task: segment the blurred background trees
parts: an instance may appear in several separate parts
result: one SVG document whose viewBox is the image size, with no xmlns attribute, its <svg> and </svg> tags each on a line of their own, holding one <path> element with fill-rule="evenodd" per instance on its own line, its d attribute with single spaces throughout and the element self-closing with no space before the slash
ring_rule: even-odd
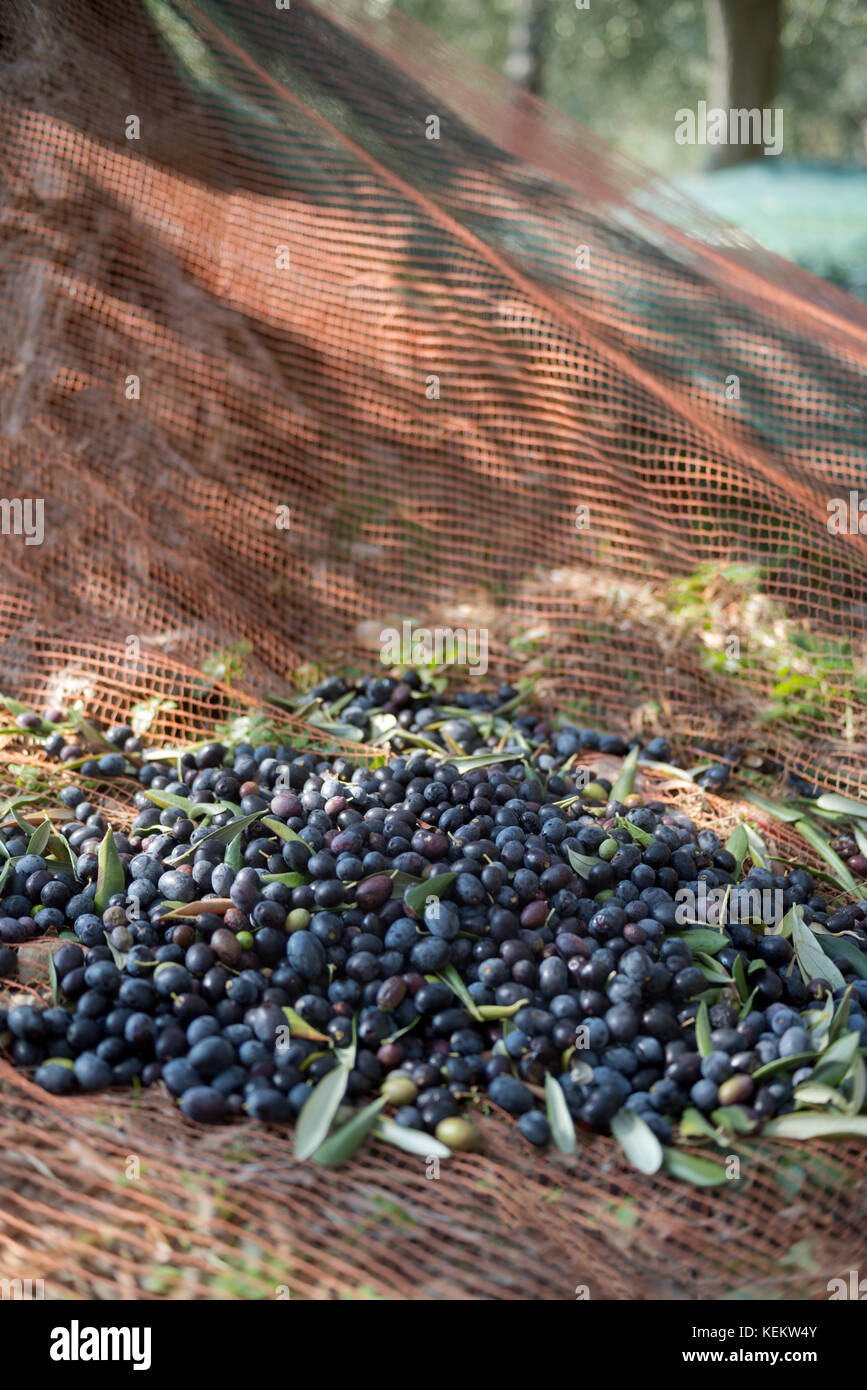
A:
<svg viewBox="0 0 867 1390">
<path fill-rule="evenodd" d="M 668 178 L 775 249 L 859 293 L 867 295 L 867 0 L 380 0 L 394 5 L 491 67 L 512 78 Z M 708 177 L 710 147 L 676 145 L 674 112 L 683 107 L 695 109 L 699 99 L 721 106 L 778 106 L 784 109 L 784 153 L 771 158 L 745 148 L 716 147 L 716 171 Z"/>
</svg>

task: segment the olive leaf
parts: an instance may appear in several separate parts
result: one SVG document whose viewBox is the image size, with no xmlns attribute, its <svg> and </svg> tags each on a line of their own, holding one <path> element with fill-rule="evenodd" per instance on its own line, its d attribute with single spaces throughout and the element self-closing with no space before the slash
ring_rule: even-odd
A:
<svg viewBox="0 0 867 1390">
<path fill-rule="evenodd" d="M 288 842 L 299 841 L 309 847 L 308 841 L 303 840 L 302 836 L 280 821 L 270 817 L 264 817 L 263 824 L 280 838 Z"/>
<path fill-rule="evenodd" d="M 732 977 L 736 986 L 740 1003 L 744 1003 L 751 993 L 747 979 L 742 957 L 738 953 L 735 957 L 732 968 Z"/>
<path fill-rule="evenodd" d="M 861 1111 L 867 1098 L 867 1068 L 863 1058 L 860 1054 L 856 1056 L 850 1073 L 851 1079 L 851 1097 L 848 1104 L 849 1114 L 856 1114 Z"/>
<path fill-rule="evenodd" d="M 428 896 L 442 898 L 456 877 L 455 872 L 446 872 L 423 881 L 404 893 L 404 902 L 406 906 L 415 916 L 422 916 Z"/>
<path fill-rule="evenodd" d="M 278 882 L 288 887 L 293 888 L 306 884 L 308 880 L 305 875 L 297 872 L 286 872 L 287 873 L 264 874 L 262 880 L 265 883 Z M 228 854 L 225 862 L 228 862 Z"/>
<path fill-rule="evenodd" d="M 832 870 L 834 878 L 842 889 L 856 899 L 861 898 L 861 890 L 849 868 L 831 847 L 827 840 L 816 827 L 809 822 L 801 819 L 796 822 L 794 828 L 820 855 Z"/>
<path fill-rule="evenodd" d="M 712 1160 L 690 1154 L 674 1148 L 667 1147 L 663 1148 L 663 1164 L 666 1171 L 672 1175 L 700 1186 L 708 1186 L 717 1185 L 727 1181 L 726 1169 Z"/>
<path fill-rule="evenodd" d="M 570 848 L 566 848 L 567 857 L 571 866 L 577 874 L 586 879 L 590 871 L 603 861 L 599 857 L 583 855 L 578 853 Z"/>
<path fill-rule="evenodd" d="M 163 920 L 191 918 L 207 914 L 223 915 L 231 909 L 234 905 L 231 898 L 220 898 L 212 897 L 193 902 L 166 903 L 170 910 L 160 913 Z"/>
<path fill-rule="evenodd" d="M 115 947 L 112 942 L 108 931 L 104 932 L 106 944 L 111 954 L 114 963 L 118 970 L 122 971 L 126 963 L 126 954 Z"/>
<path fill-rule="evenodd" d="M 633 842 L 644 848 L 646 848 L 654 842 L 654 836 L 649 832 L 639 827 L 626 817 L 621 815 L 615 815 L 615 827 L 625 829 L 629 834 Z"/>
<path fill-rule="evenodd" d="M 46 848 L 52 833 L 52 823 L 47 817 L 32 833 L 28 842 L 27 851 L 29 855 L 41 856 Z"/>
<path fill-rule="evenodd" d="M 796 1070 L 805 1065 L 813 1065 L 816 1060 L 816 1054 L 812 1052 L 802 1052 L 788 1057 L 775 1059 L 759 1067 L 752 1075 L 754 1083 L 764 1082 L 781 1072 Z"/>
<path fill-rule="evenodd" d="M 839 969 L 825 953 L 818 939 L 804 921 L 802 911 L 798 905 L 794 905 L 783 920 L 783 926 L 789 919 L 791 923 L 791 937 L 797 963 L 806 984 L 815 979 L 826 979 L 833 990 L 845 987 L 845 981 Z"/>
<path fill-rule="evenodd" d="M 546 1110 L 552 1138 L 557 1148 L 565 1154 L 572 1154 L 576 1148 L 576 1133 L 574 1123 L 560 1082 L 550 1073 L 545 1074 L 545 1088 Z"/>
<path fill-rule="evenodd" d="M 425 977 L 431 980 L 438 980 L 447 985 L 460 1000 L 472 1017 L 479 1020 L 480 1016 L 479 1009 L 454 965 L 450 963 L 445 966 L 443 970 L 431 976 Z"/>
<path fill-rule="evenodd" d="M 832 1043 L 846 1030 L 851 1010 L 852 987 L 848 986 L 835 1011 L 829 1030 L 828 1040 Z"/>
<path fill-rule="evenodd" d="M 610 1122 L 611 1130 L 630 1164 L 639 1171 L 648 1175 L 656 1173 L 662 1166 L 664 1157 L 663 1148 L 658 1138 L 648 1124 L 636 1111 L 621 1109 L 612 1118 Z"/>
<path fill-rule="evenodd" d="M 495 1021 L 506 1020 L 512 1017 L 521 1009 L 529 1005 L 530 999 L 524 998 L 516 1001 L 510 1005 L 476 1005 L 476 1015 L 482 1021 Z"/>
<path fill-rule="evenodd" d="M 223 825 L 213 829 L 199 839 L 195 843 L 188 846 L 180 853 L 165 862 L 173 867 L 179 864 L 192 855 L 204 844 L 210 841 L 227 844 L 239 833 L 263 816 L 263 811 L 258 811 L 251 814 L 235 818 Z"/>
<path fill-rule="evenodd" d="M 762 838 L 752 826 L 746 823 L 745 827 L 750 856 L 756 866 L 766 869 L 770 869 L 770 854 Z"/>
<path fill-rule="evenodd" d="M 730 943 L 721 931 L 704 928 L 673 933 L 694 951 L 699 951 L 708 955 L 714 955 L 723 950 Z"/>
<path fill-rule="evenodd" d="M 768 1122 L 763 1129 L 763 1135 L 772 1138 L 786 1138 L 806 1140 L 828 1137 L 845 1137 L 867 1138 L 867 1115 L 838 1115 L 803 1111 L 785 1114 Z"/>
<path fill-rule="evenodd" d="M 867 805 L 856 800 L 836 793 L 824 793 L 817 798 L 815 805 L 820 809 L 838 812 L 850 817 L 867 821 Z"/>
<path fill-rule="evenodd" d="M 289 1006 L 284 1006 L 282 1010 L 287 1019 L 290 1030 L 290 1036 L 304 1038 L 310 1040 L 331 1042 L 329 1038 L 324 1034 L 317 1030 L 293 1009 Z"/>
<path fill-rule="evenodd" d="M 125 871 L 116 847 L 113 833 L 109 828 L 99 846 L 97 856 L 98 866 L 96 891 L 94 898 L 94 911 L 100 915 L 106 910 L 110 898 L 116 894 L 123 893 L 126 885 Z"/>
<path fill-rule="evenodd" d="M 744 1110 L 742 1106 L 734 1105 L 717 1107 L 712 1113 L 712 1119 L 721 1129 L 729 1133 L 751 1134 L 755 1129 L 755 1123 Z"/>
<path fill-rule="evenodd" d="M 796 1101 L 807 1106 L 827 1108 L 836 1108 L 845 1112 L 848 1108 L 848 1103 L 842 1093 L 829 1085 L 808 1081 L 796 1087 L 793 1094 Z"/>
<path fill-rule="evenodd" d="M 854 974 L 861 979 L 867 979 L 867 958 L 851 938 L 845 934 L 835 935 L 824 933 L 819 938 L 820 944 L 826 955 L 835 960 L 846 960 L 851 966 Z"/>
<path fill-rule="evenodd" d="M 811 1084 L 822 1084 L 834 1087 L 841 1082 L 849 1070 L 858 1052 L 860 1040 L 860 1033 L 850 1032 L 829 1045 L 821 1054 L 813 1070 L 810 1080 Z"/>
<path fill-rule="evenodd" d="M 450 759 L 451 763 L 462 773 L 471 770 L 495 766 L 513 761 L 520 756 L 520 750 L 506 750 L 494 753 L 469 755 Z"/>
<path fill-rule="evenodd" d="M 188 797 L 184 797 L 178 794 L 171 793 L 158 789 L 145 788 L 144 795 L 159 807 L 164 808 L 172 807 L 180 809 L 189 814 L 193 804 Z M 209 803 L 196 803 L 200 805 Z"/>
<path fill-rule="evenodd" d="M 695 1022 L 696 1044 L 701 1057 L 705 1057 L 714 1050 L 710 1035 L 711 1031 L 707 1003 L 702 999 L 698 1009 Z"/>
<path fill-rule="evenodd" d="M 788 823 L 795 823 L 802 818 L 802 812 L 769 800 L 751 790 L 743 790 L 741 793 L 742 799 L 762 810 L 774 819 Z"/>
<path fill-rule="evenodd" d="M 349 1159 L 358 1149 L 375 1126 L 379 1113 L 387 1103 L 385 1097 L 379 1097 L 359 1111 L 345 1124 L 328 1137 L 312 1155 L 314 1161 L 323 1166 L 336 1167 Z"/>
<path fill-rule="evenodd" d="M 48 972 L 51 991 L 52 1002 L 55 1007 L 59 1002 L 59 982 L 54 961 L 54 952 L 49 950 L 48 957 Z"/>
<path fill-rule="evenodd" d="M 612 788 L 610 795 L 610 801 L 623 802 L 624 798 L 632 793 L 634 786 L 640 750 L 640 746 L 636 744 L 625 757 L 619 774 Z"/>
<path fill-rule="evenodd" d="M 679 1134 L 685 1138 L 700 1136 L 716 1140 L 718 1136 L 713 1127 L 702 1113 L 696 1107 L 687 1107 L 679 1119 Z"/>
<path fill-rule="evenodd" d="M 745 856 L 749 847 L 746 827 L 740 823 L 733 831 L 725 843 L 725 849 L 734 857 L 736 865 L 736 872 L 740 874 Z"/>
<path fill-rule="evenodd" d="M 326 1139 L 332 1123 L 346 1091 L 350 1069 L 339 1064 L 324 1075 L 316 1085 L 300 1111 L 295 1130 L 295 1155 L 300 1161 L 312 1157 Z"/>
<path fill-rule="evenodd" d="M 227 846 L 224 858 L 224 862 L 226 866 L 236 872 L 240 870 L 243 863 L 242 841 L 243 831 L 238 831 L 229 842 Z M 271 882 L 275 878 L 279 878 L 279 876 L 271 876 Z"/>
<path fill-rule="evenodd" d="M 447 1158 L 452 1156 L 452 1150 L 428 1133 L 403 1126 L 384 1116 L 380 1116 L 374 1128 L 374 1136 L 404 1151 L 425 1158 Z"/>
</svg>

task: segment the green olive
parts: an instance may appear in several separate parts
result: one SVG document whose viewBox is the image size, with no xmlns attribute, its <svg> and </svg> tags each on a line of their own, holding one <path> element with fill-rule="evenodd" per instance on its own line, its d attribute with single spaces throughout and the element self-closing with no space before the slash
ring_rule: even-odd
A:
<svg viewBox="0 0 867 1390">
<path fill-rule="evenodd" d="M 458 1151 L 468 1151 L 480 1149 L 482 1143 L 482 1134 L 475 1124 L 466 1119 L 458 1117 L 450 1117 L 440 1121 L 435 1130 L 435 1137 L 451 1149 Z"/>
<path fill-rule="evenodd" d="M 585 801 L 598 802 L 607 802 L 609 797 L 609 791 L 598 782 L 589 782 L 583 789 L 582 796 Z"/>
<path fill-rule="evenodd" d="M 412 1105 L 418 1095 L 418 1088 L 406 1074 L 394 1072 L 386 1077 L 381 1088 L 381 1094 L 389 1104 L 396 1106 L 403 1106 Z"/>
<path fill-rule="evenodd" d="M 602 842 L 597 852 L 599 857 L 607 861 L 611 859 L 621 847 L 618 841 L 610 837 Z"/>
<path fill-rule="evenodd" d="M 305 908 L 296 908 L 288 913 L 286 920 L 286 930 L 290 933 L 306 929 L 310 921 L 310 914 Z"/>
<path fill-rule="evenodd" d="M 254 945 L 254 939 L 252 934 L 247 931 L 242 931 L 237 934 L 237 941 L 243 950 L 251 950 Z"/>
</svg>

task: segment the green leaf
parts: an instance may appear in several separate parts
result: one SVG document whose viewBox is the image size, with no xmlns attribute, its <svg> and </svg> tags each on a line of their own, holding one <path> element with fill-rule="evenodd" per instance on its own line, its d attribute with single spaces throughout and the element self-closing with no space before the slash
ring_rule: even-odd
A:
<svg viewBox="0 0 867 1390">
<path fill-rule="evenodd" d="M 427 978 L 431 980 L 439 980 L 449 986 L 473 1018 L 479 1019 L 479 1012 L 478 1007 L 469 992 L 461 977 L 453 964 L 449 963 L 445 966 L 444 970 Z"/>
<path fill-rule="evenodd" d="M 379 1097 L 361 1110 L 325 1140 L 313 1155 L 314 1161 L 323 1166 L 336 1167 L 348 1160 L 359 1148 L 375 1125 L 379 1114 L 386 1103 L 385 1097 Z"/>
<path fill-rule="evenodd" d="M 293 888 L 305 885 L 308 881 L 306 875 L 296 872 L 286 872 L 287 873 L 264 874 L 262 881 L 265 883 L 278 882 L 288 887 Z M 226 862 L 228 863 L 228 854 Z"/>
<path fill-rule="evenodd" d="M 192 806 L 190 798 L 167 792 L 160 789 L 154 789 L 146 788 L 144 794 L 158 806 L 162 808 L 172 807 L 183 810 L 188 816 Z M 213 810 L 217 810 L 216 803 Z"/>
<path fill-rule="evenodd" d="M 867 958 L 850 937 L 844 934 L 836 935 L 829 933 L 823 933 L 818 938 L 822 948 L 829 957 L 836 960 L 845 960 L 850 964 L 856 976 L 861 979 L 867 979 Z"/>
<path fill-rule="evenodd" d="M 98 862 L 97 885 L 94 900 L 94 911 L 100 915 L 107 909 L 109 898 L 115 894 L 124 892 L 126 885 L 125 872 L 116 847 L 113 832 L 109 828 L 99 846 L 97 857 Z"/>
<path fill-rule="evenodd" d="M 794 823 L 801 819 L 803 813 L 786 806 L 771 801 L 752 791 L 742 790 L 741 795 L 742 799 L 764 811 L 768 815 L 777 820 L 786 823 Z"/>
<path fill-rule="evenodd" d="M 829 1031 L 829 1042 L 834 1042 L 846 1030 L 851 1010 L 852 987 L 848 986 L 835 1011 Z"/>
<path fill-rule="evenodd" d="M 105 931 L 104 934 L 106 944 L 111 954 L 115 966 L 121 971 L 124 969 L 126 962 L 126 954 L 114 946 L 110 939 L 109 931 Z"/>
<path fill-rule="evenodd" d="M 673 933 L 674 935 L 683 941 L 694 951 L 699 951 L 709 955 L 714 955 L 724 949 L 730 943 L 720 931 L 704 928 Z"/>
<path fill-rule="evenodd" d="M 815 802 L 816 806 L 824 810 L 839 812 L 847 816 L 867 821 L 867 805 L 856 800 L 836 793 L 822 793 Z"/>
<path fill-rule="evenodd" d="M 272 817 L 266 817 L 263 820 L 263 824 L 281 839 L 288 842 L 297 842 L 306 843 L 299 834 L 286 825 Z"/>
<path fill-rule="evenodd" d="M 844 1115 L 820 1114 L 812 1112 L 793 1112 L 773 1119 L 764 1126 L 763 1135 L 773 1138 L 784 1138 L 807 1140 L 829 1137 L 851 1137 L 867 1139 L 867 1115 L 848 1116 Z"/>
<path fill-rule="evenodd" d="M 643 848 L 646 848 L 654 842 L 654 836 L 636 825 L 625 816 L 617 815 L 615 818 L 615 825 L 619 828 L 624 829 L 628 832 L 633 843 L 637 844 Z"/>
<path fill-rule="evenodd" d="M 804 922 L 802 910 L 795 904 L 783 920 L 783 925 L 791 918 L 792 941 L 798 966 L 806 984 L 815 979 L 826 979 L 833 990 L 845 986 L 845 981 L 839 969 L 825 953 L 817 937 Z"/>
<path fill-rule="evenodd" d="M 796 1087 L 794 1091 L 794 1099 L 801 1104 L 813 1107 L 835 1107 L 843 1111 L 847 1111 L 847 1101 L 841 1092 L 828 1085 L 808 1081 Z"/>
<path fill-rule="evenodd" d="M 739 875 L 748 849 L 748 841 L 746 827 L 740 823 L 732 832 L 725 844 L 725 848 L 734 858 L 736 862 L 736 871 Z"/>
<path fill-rule="evenodd" d="M 33 855 L 41 856 L 46 848 L 52 833 L 52 825 L 50 820 L 46 818 L 33 832 L 28 840 L 27 853 Z"/>
<path fill-rule="evenodd" d="M 560 1082 L 549 1073 L 545 1074 L 545 1086 L 546 1110 L 552 1138 L 557 1148 L 565 1154 L 572 1154 L 576 1147 L 576 1133 L 574 1123 Z"/>
<path fill-rule="evenodd" d="M 728 1180 L 726 1170 L 714 1161 L 687 1153 L 677 1149 L 666 1147 L 663 1151 L 663 1160 L 666 1171 L 672 1175 L 698 1186 L 709 1186 L 718 1185 Z"/>
<path fill-rule="evenodd" d="M 685 1138 L 700 1136 L 716 1140 L 717 1136 L 713 1127 L 702 1113 L 696 1107 L 687 1107 L 681 1115 L 678 1128 L 680 1136 Z"/>
<path fill-rule="evenodd" d="M 50 950 L 48 954 L 48 972 L 52 998 L 52 1004 L 56 1007 L 59 1003 L 59 982 L 54 961 L 54 951 Z"/>
<path fill-rule="evenodd" d="M 349 1077 L 349 1068 L 338 1065 L 331 1071 L 326 1073 L 316 1085 L 299 1113 L 295 1133 L 295 1155 L 300 1161 L 312 1157 L 324 1142 L 345 1093 Z"/>
<path fill-rule="evenodd" d="M 530 999 L 521 999 L 510 1005 L 476 1005 L 476 1014 L 481 1021 L 499 1021 L 513 1017 L 520 1009 L 529 1005 Z"/>
<path fill-rule="evenodd" d="M 851 1072 L 851 1096 L 848 1107 L 849 1113 L 856 1114 L 861 1111 L 867 1098 L 867 1067 L 860 1053 L 855 1059 Z"/>
<path fill-rule="evenodd" d="M 736 954 L 732 969 L 732 978 L 734 979 L 738 994 L 739 1002 L 744 1003 L 751 993 L 747 979 L 742 957 Z"/>
<path fill-rule="evenodd" d="M 751 1075 L 754 1082 L 763 1082 L 782 1072 L 797 1070 L 802 1066 L 815 1064 L 817 1054 L 813 1052 L 798 1053 L 786 1058 L 778 1058 L 761 1066 Z"/>
<path fill-rule="evenodd" d="M 770 869 L 770 854 L 764 841 L 748 823 L 745 827 L 750 856 L 754 864 L 758 867 Z"/>
<path fill-rule="evenodd" d="M 857 1054 L 860 1041 L 860 1033 L 850 1032 L 828 1046 L 821 1054 L 810 1078 L 810 1084 L 823 1084 L 834 1088 L 841 1082 L 849 1070 Z"/>
<path fill-rule="evenodd" d="M 632 793 L 634 787 L 640 750 L 639 745 L 635 745 L 625 757 L 619 774 L 612 788 L 610 796 L 611 801 L 623 802 L 624 798 Z"/>
<path fill-rule="evenodd" d="M 310 1040 L 330 1042 L 331 1040 L 324 1034 L 317 1030 L 293 1009 L 289 1006 L 284 1006 L 282 1010 L 287 1019 L 290 1030 L 290 1036 L 305 1038 Z"/>
<path fill-rule="evenodd" d="M 824 835 L 808 821 L 798 820 L 794 827 L 826 862 L 832 870 L 835 879 L 841 888 L 857 900 L 861 898 L 861 890 L 849 868 L 831 847 Z"/>
<path fill-rule="evenodd" d="M 710 1036 L 711 1032 L 708 1007 L 703 999 L 697 1012 L 695 1026 L 697 1048 L 703 1058 L 713 1051 L 713 1046 Z"/>
<path fill-rule="evenodd" d="M 164 862 L 173 867 L 181 863 L 196 852 L 205 843 L 212 841 L 219 843 L 228 844 L 236 835 L 262 817 L 263 812 L 259 811 L 251 814 L 234 818 L 225 824 L 210 831 L 194 844 L 189 846 L 181 853 Z"/>
<path fill-rule="evenodd" d="M 423 916 L 426 900 L 430 896 L 442 898 L 456 877 L 455 872 L 446 872 L 423 881 L 404 893 L 404 902 L 406 906 L 417 918 Z"/>
<path fill-rule="evenodd" d="M 57 861 L 72 872 L 77 879 L 77 860 L 74 852 L 66 839 L 62 834 L 53 832 L 49 838 L 48 849 Z"/>
<path fill-rule="evenodd" d="M 496 753 L 467 755 L 463 757 L 449 759 L 449 762 L 461 772 L 513 762 L 520 757 L 520 750 L 515 750 Z"/>
<path fill-rule="evenodd" d="M 226 849 L 224 860 L 226 866 L 236 872 L 242 868 L 243 862 L 242 839 L 243 831 L 238 831 L 229 842 Z M 277 876 L 270 876 L 270 882 Z"/>
<path fill-rule="evenodd" d="M 374 1136 L 406 1152 L 425 1158 L 447 1158 L 452 1156 L 452 1151 L 443 1143 L 427 1133 L 399 1125 L 389 1118 L 381 1116 L 374 1127 Z"/>
<path fill-rule="evenodd" d="M 752 1134 L 755 1129 L 755 1122 L 746 1114 L 741 1106 L 735 1105 L 717 1107 L 712 1113 L 712 1118 L 719 1127 L 729 1133 Z"/>
<path fill-rule="evenodd" d="M 612 1118 L 610 1124 L 612 1133 L 617 1140 L 630 1164 L 640 1172 L 649 1175 L 656 1173 L 662 1166 L 664 1158 L 663 1148 L 659 1140 L 647 1123 L 636 1111 L 621 1109 Z"/>
<path fill-rule="evenodd" d="M 599 857 L 583 855 L 578 853 L 570 848 L 566 848 L 566 853 L 570 864 L 576 874 L 586 879 L 590 871 L 603 861 Z"/>
</svg>

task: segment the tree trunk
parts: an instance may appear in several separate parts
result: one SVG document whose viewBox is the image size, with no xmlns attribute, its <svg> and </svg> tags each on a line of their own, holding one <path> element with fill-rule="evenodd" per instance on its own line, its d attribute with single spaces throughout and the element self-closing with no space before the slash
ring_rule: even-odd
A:
<svg viewBox="0 0 867 1390">
<path fill-rule="evenodd" d="M 517 84 L 534 95 L 541 95 L 543 87 L 543 51 L 547 22 L 549 0 L 514 0 L 514 16 L 509 28 L 508 41 L 508 53 L 505 66 L 505 75 Z"/>
<path fill-rule="evenodd" d="M 711 68 L 709 107 L 729 110 L 742 108 L 763 110 L 772 106 L 776 88 L 782 18 L 783 0 L 705 0 Z M 707 168 L 716 169 L 751 160 L 760 155 L 761 147 L 754 144 L 726 144 L 709 147 Z"/>
</svg>

